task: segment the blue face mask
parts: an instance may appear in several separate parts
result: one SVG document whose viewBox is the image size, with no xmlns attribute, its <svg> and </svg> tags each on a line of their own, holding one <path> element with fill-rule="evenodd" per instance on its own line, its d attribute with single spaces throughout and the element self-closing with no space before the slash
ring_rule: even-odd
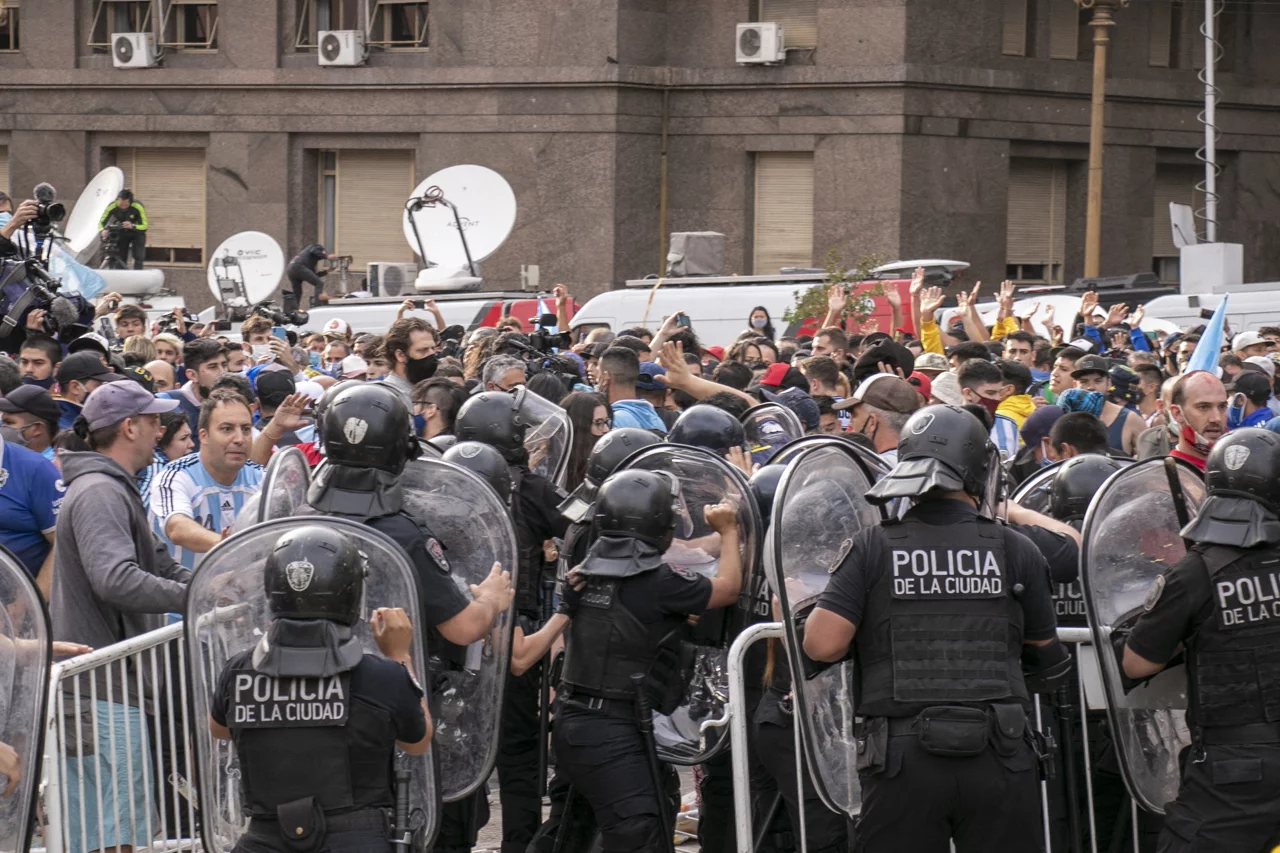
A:
<svg viewBox="0 0 1280 853">
<path fill-rule="evenodd" d="M 12 213 L 4 212 L 0 214 L 0 228 L 2 228 L 9 223 L 12 218 Z"/>
<path fill-rule="evenodd" d="M 50 390 L 55 382 L 54 377 L 50 376 L 49 378 L 41 380 L 28 377 L 23 379 L 23 384 L 36 386 L 46 390 Z"/>
<path fill-rule="evenodd" d="M 316 352 L 309 352 L 309 363 L 313 369 L 320 369 L 322 363 L 321 358 L 321 354 Z"/>
</svg>

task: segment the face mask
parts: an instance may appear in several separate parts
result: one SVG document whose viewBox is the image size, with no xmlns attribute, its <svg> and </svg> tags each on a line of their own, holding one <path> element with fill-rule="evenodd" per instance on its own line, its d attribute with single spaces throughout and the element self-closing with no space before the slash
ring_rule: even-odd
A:
<svg viewBox="0 0 1280 853">
<path fill-rule="evenodd" d="M 438 356 L 433 354 L 423 358 L 415 359 L 408 359 L 406 363 L 406 378 L 412 385 L 432 377 L 436 370 L 438 362 Z"/>
<path fill-rule="evenodd" d="M 331 361 L 324 364 L 324 368 L 325 372 L 336 373 L 340 370 L 341 365 L 341 361 Z"/>
<path fill-rule="evenodd" d="M 0 440 L 20 446 L 25 446 L 26 442 L 21 430 L 7 426 L 0 426 Z"/>
<path fill-rule="evenodd" d="M 1180 439 L 1193 446 L 1198 453 L 1207 456 L 1217 440 L 1211 440 L 1206 438 L 1193 429 L 1188 425 L 1181 426 Z"/>
<path fill-rule="evenodd" d="M 869 433 L 865 432 L 867 427 L 872 421 L 872 418 L 868 417 L 864 422 L 858 431 L 860 434 L 865 436 L 873 442 L 878 431 L 878 421 L 877 421 L 874 429 Z"/>
<path fill-rule="evenodd" d="M 995 416 L 1001 401 L 984 397 L 980 397 L 979 400 L 980 404 L 993 416 Z"/>
<path fill-rule="evenodd" d="M 49 378 L 42 380 L 28 377 L 23 379 L 23 384 L 36 386 L 46 390 L 50 390 L 54 383 L 54 377 L 50 376 Z"/>
<path fill-rule="evenodd" d="M 322 364 L 321 358 L 321 354 L 316 352 L 309 352 L 308 356 L 310 365 L 313 369 L 320 369 Z"/>
<path fill-rule="evenodd" d="M 764 329 L 768 322 L 768 318 L 758 317 L 751 320 L 751 325 L 757 329 Z"/>
<path fill-rule="evenodd" d="M 0 228 L 2 228 L 9 223 L 12 218 L 12 214 L 8 212 L 3 212 L 5 213 L 0 213 Z"/>
</svg>

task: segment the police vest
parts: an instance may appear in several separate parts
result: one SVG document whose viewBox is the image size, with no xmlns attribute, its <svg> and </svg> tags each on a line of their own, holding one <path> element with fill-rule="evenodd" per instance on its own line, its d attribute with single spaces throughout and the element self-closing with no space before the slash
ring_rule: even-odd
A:
<svg viewBox="0 0 1280 853">
<path fill-rule="evenodd" d="M 668 616 L 658 623 L 646 626 L 621 602 L 619 593 L 622 584 L 656 580 L 664 567 L 627 578 L 589 577 L 566 633 L 565 654 L 562 682 L 576 694 L 627 701 L 636 699 L 636 688 L 631 678 L 633 674 L 645 675 L 651 700 L 666 693 L 667 701 L 654 701 L 655 708 L 669 714 L 679 703 L 679 695 L 671 696 L 672 681 L 681 681 L 677 670 L 687 623 L 683 616 Z"/>
<path fill-rule="evenodd" d="M 886 540 L 883 573 L 869 592 L 864 619 L 855 636 L 856 668 L 860 678 L 858 709 L 863 716 L 911 716 L 932 705 L 955 704 L 982 707 L 994 701 L 1030 701 L 1021 670 L 1023 614 L 1014 592 L 1006 560 L 1003 528 L 996 523 L 975 517 L 972 522 L 941 527 L 918 521 L 886 522 L 882 528 Z"/>
<path fill-rule="evenodd" d="M 374 807 L 389 807 L 394 804 L 392 770 L 396 731 L 386 712 L 352 697 L 349 672 L 325 677 L 274 677 L 255 671 L 248 656 L 231 674 L 226 723 L 231 732 L 239 762 L 244 806 L 249 816 L 276 819 L 276 807 L 305 797 L 315 797 L 326 813 L 341 813 Z"/>
<path fill-rule="evenodd" d="M 1212 596 L 1213 613 L 1188 642 L 1188 663 L 1190 715 L 1197 726 L 1214 727 L 1280 722 L 1280 549 L 1274 546 L 1249 549 L 1196 545 L 1189 555 L 1204 567 Z"/>
<path fill-rule="evenodd" d="M 1052 597 L 1054 604 L 1057 624 L 1061 627 L 1087 627 L 1087 612 L 1081 583 L 1078 579 L 1069 583 L 1052 583 Z"/>
</svg>

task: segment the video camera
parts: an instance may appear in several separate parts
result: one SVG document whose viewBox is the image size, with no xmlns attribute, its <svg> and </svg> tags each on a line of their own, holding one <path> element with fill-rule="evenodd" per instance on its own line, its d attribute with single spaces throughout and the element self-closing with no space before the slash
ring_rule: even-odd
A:
<svg viewBox="0 0 1280 853">
<path fill-rule="evenodd" d="M 157 327 L 160 333 L 178 334 L 177 319 L 171 314 L 166 314 L 157 319 Z M 189 312 L 184 312 L 183 319 L 184 323 L 189 326 L 200 321 L 198 316 Z"/>
<path fill-rule="evenodd" d="M 26 334 L 14 335 L 15 330 L 25 329 L 28 315 L 34 310 L 46 311 L 41 328 L 44 333 L 65 340 L 70 340 L 89 330 L 94 315 L 93 306 L 79 294 L 59 295 L 60 281 L 49 274 L 43 263 L 33 258 L 18 260 L 6 258 L 0 266 L 0 347 L 14 352 Z"/>
</svg>

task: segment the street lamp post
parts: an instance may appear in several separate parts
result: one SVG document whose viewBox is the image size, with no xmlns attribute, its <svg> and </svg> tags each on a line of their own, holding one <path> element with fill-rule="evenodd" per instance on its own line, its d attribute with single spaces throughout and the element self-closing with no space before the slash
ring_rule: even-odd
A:
<svg viewBox="0 0 1280 853">
<path fill-rule="evenodd" d="M 1102 191 L 1107 49 L 1109 42 L 1109 29 L 1114 26 L 1111 9 L 1127 7 L 1129 0 L 1074 0 L 1084 9 L 1093 9 L 1090 25 L 1093 29 L 1094 54 L 1089 161 L 1084 278 L 1098 277 L 1100 270 Z"/>
</svg>

